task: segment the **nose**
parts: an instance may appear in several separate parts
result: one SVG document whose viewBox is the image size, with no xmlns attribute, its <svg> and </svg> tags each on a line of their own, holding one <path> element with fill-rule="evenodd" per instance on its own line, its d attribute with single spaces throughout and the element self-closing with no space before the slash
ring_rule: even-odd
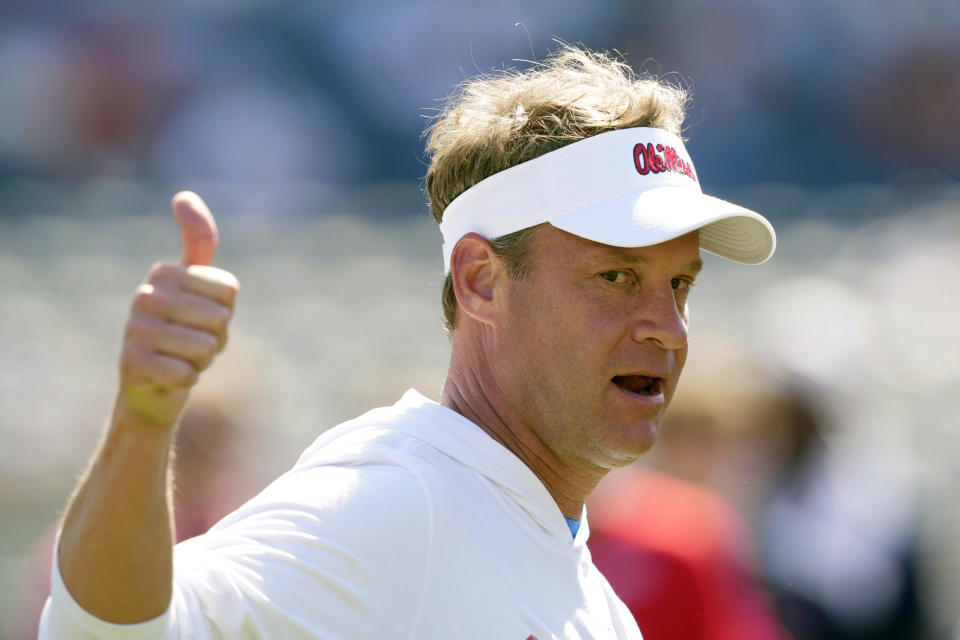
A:
<svg viewBox="0 0 960 640">
<path fill-rule="evenodd" d="M 666 350 L 676 350 L 686 347 L 688 334 L 688 318 L 685 304 L 679 306 L 672 287 L 668 285 L 653 291 L 639 301 L 631 333 L 633 340 L 639 343 L 650 342 Z"/>
</svg>

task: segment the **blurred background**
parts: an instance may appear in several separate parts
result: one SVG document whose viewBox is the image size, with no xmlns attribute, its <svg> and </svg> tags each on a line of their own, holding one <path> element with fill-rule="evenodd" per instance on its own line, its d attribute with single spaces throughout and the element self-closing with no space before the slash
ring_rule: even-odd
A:
<svg viewBox="0 0 960 640">
<path fill-rule="evenodd" d="M 287 468 L 319 432 L 370 407 L 393 402 L 410 385 L 438 398 L 449 352 L 441 321 L 439 238 L 419 186 L 425 167 L 420 133 L 450 87 L 473 74 L 543 58 L 555 38 L 624 53 L 635 68 L 672 76 L 695 93 L 686 136 L 705 190 L 767 214 L 778 227 L 779 252 L 763 267 L 747 268 L 710 259 L 693 295 L 692 357 L 661 443 L 636 467 L 612 474 L 596 496 L 598 557 L 638 562 L 615 586 L 649 618 L 647 640 L 785 637 L 955 639 L 960 583 L 960 289 L 960 4 L 947 0 L 770 3 L 759 0 L 652 2 L 554 0 L 291 2 L 258 0 L 128 3 L 6 1 L 0 5 L 0 634 L 11 639 L 34 637 L 53 525 L 96 443 L 114 394 L 118 351 L 130 295 L 154 260 L 176 258 L 179 244 L 167 201 L 180 188 L 201 192 L 219 219 L 222 243 L 217 265 L 237 273 L 244 287 L 227 350 L 200 384 L 180 439 L 179 536 L 193 535 Z M 708 549 L 750 593 L 731 606 L 704 589 L 699 610 L 673 612 L 673 622 L 741 608 L 753 628 L 731 622 L 659 633 L 652 621 L 665 602 L 636 576 L 656 576 L 651 557 L 698 576 Z M 709 529 L 715 539 L 688 539 L 692 553 L 675 549 L 681 533 Z M 697 587 L 680 581 L 671 602 L 692 600 Z M 629 531 L 658 531 L 661 539 L 634 540 Z M 677 501 L 654 500 L 675 490 Z"/>
</svg>

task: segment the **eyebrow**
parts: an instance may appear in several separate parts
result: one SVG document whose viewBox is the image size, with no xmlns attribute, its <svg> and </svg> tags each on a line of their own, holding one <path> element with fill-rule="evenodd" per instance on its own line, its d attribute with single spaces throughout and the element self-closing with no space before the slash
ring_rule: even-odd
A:
<svg viewBox="0 0 960 640">
<path fill-rule="evenodd" d="M 619 248 L 615 248 L 611 247 L 604 259 L 611 261 L 620 261 L 632 263 L 646 263 L 647 259 L 641 255 L 637 255 L 623 250 Z M 697 275 L 704 267 L 704 263 L 702 259 L 698 257 L 685 265 L 681 270 L 690 271 Z"/>
</svg>

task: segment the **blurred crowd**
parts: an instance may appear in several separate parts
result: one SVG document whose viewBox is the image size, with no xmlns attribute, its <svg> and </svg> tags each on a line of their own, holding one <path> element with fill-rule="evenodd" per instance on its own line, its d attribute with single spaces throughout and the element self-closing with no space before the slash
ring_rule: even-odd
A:
<svg viewBox="0 0 960 640">
<path fill-rule="evenodd" d="M 689 117 L 692 153 L 706 182 L 714 188 L 768 181 L 821 185 L 893 179 L 926 180 L 957 176 L 960 166 L 960 43 L 960 6 L 950 0 L 771 3 L 759 0 L 671 3 L 557 0 L 493 1 L 480 6 L 468 1 L 357 2 L 277 2 L 107 3 L 51 1 L 3 4 L 0 17 L 0 187 L 23 181 L 128 178 L 177 185 L 207 181 L 241 183 L 316 181 L 351 185 L 420 179 L 424 168 L 419 135 L 440 98 L 466 76 L 543 56 L 553 37 L 624 52 L 633 64 L 692 87 L 696 100 Z"/>
<path fill-rule="evenodd" d="M 637 465 L 611 474 L 588 504 L 594 558 L 640 621 L 646 640 L 949 640 L 960 637 L 960 489 L 955 453 L 960 443 L 960 297 L 955 294 L 960 275 L 960 5 L 946 0 L 773 3 L 754 0 L 672 3 L 554 0 L 455 2 L 212 2 L 115 5 L 51 0 L 0 6 L 0 513 L 0 638 L 30 638 L 45 584 L 53 524 L 97 437 L 113 394 L 117 350 L 131 291 L 152 261 L 175 255 L 177 239 L 165 204 L 175 189 L 201 190 L 221 221 L 222 250 L 216 263 L 236 273 L 244 287 L 228 351 L 206 375 L 179 442 L 178 537 L 193 536 L 281 471 L 324 429 L 369 408 L 391 403 L 410 385 L 437 398 L 449 353 L 441 322 L 439 238 L 417 185 L 425 167 L 419 135 L 440 98 L 467 75 L 540 57 L 553 37 L 625 52 L 632 63 L 693 88 L 688 144 L 707 189 L 770 215 L 779 229 L 779 251 L 770 263 L 752 270 L 710 259 L 694 293 L 691 359 L 655 450 Z"/>
</svg>

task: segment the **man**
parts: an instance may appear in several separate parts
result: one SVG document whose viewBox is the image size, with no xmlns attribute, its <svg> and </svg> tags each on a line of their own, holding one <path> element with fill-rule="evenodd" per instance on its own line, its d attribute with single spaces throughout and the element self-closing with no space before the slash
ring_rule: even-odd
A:
<svg viewBox="0 0 960 640">
<path fill-rule="evenodd" d="M 184 244 L 180 265 L 158 264 L 136 292 L 122 352 L 120 392 L 102 444 L 66 511 L 41 636 L 55 638 L 640 638 L 636 624 L 589 559 L 584 498 L 609 469 L 632 462 L 653 445 L 661 417 L 674 390 L 687 352 L 687 297 L 700 267 L 700 248 L 743 262 L 760 263 L 774 251 L 773 229 L 760 215 L 701 194 L 697 174 L 679 136 L 686 96 L 677 88 L 634 76 L 627 66 L 604 55 L 567 47 L 527 72 L 484 77 L 468 83 L 430 127 L 427 191 L 444 239 L 444 308 L 453 343 L 450 367 L 439 405 L 411 389 L 396 405 L 375 410 L 324 433 L 288 473 L 208 532 L 171 550 L 167 473 L 169 443 L 190 389 L 223 343 L 238 284 L 230 274 L 210 266 L 217 238 L 213 217 L 196 195 L 181 192 L 172 203 Z"/>
</svg>

